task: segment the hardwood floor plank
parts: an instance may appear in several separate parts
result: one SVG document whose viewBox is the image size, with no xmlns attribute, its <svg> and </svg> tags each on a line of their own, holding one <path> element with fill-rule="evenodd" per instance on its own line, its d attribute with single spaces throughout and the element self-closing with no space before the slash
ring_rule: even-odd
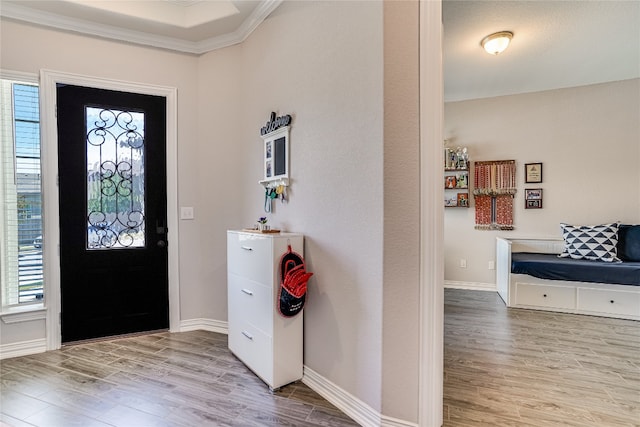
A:
<svg viewBox="0 0 640 427">
<path fill-rule="evenodd" d="M 636 321 L 507 308 L 495 293 L 447 289 L 445 293 L 445 335 L 444 342 L 445 380 L 444 384 L 445 426 L 577 426 L 581 427 L 640 426 L 640 332 L 640 323 Z"/>
<path fill-rule="evenodd" d="M 1 361 L 2 407 L 3 423 L 64 427 L 77 425 L 90 426 L 164 427 L 281 425 L 342 427 L 358 425 L 302 383 L 291 384 L 272 393 L 267 386 L 228 350 L 226 335 L 202 331 L 176 334 L 167 332 L 65 346 L 59 351 Z"/>
<path fill-rule="evenodd" d="M 357 424 L 302 383 L 294 383 L 273 392 L 228 350 L 226 335 L 203 331 L 181 333 L 165 332 L 64 346 L 61 350 L 0 361 L 0 427 L 45 426 L 154 427 L 233 426 L 349 427 Z M 507 309 L 495 293 L 446 289 L 445 294 L 444 385 L 444 427 L 502 426 L 509 427 L 640 427 L 640 322 L 518 309 Z"/>
<path fill-rule="evenodd" d="M 77 412 L 61 408 L 57 406 L 50 406 L 31 416 L 27 417 L 24 421 L 35 426 L 42 427 L 59 427 L 63 426 L 68 427 L 112 427 L 108 424 L 100 421 Z"/>
<path fill-rule="evenodd" d="M 48 403 L 33 397 L 17 392 L 9 390 L 2 390 L 0 397 L 2 413 L 17 419 L 25 419 L 50 406 Z"/>
<path fill-rule="evenodd" d="M 135 409 L 125 405 L 117 405 L 111 409 L 100 414 L 97 418 L 111 426 L 120 427 L 144 426 L 145 427 L 170 427 L 176 425 L 163 416 L 159 416 Z"/>
</svg>

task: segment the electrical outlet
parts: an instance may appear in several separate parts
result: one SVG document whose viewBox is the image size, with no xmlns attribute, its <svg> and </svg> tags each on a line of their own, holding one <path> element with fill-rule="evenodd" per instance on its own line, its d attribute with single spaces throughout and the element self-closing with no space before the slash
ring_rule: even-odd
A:
<svg viewBox="0 0 640 427">
<path fill-rule="evenodd" d="M 494 270 L 495 268 L 495 262 L 492 260 L 491 259 L 488 263 L 488 269 L 490 270 Z"/>
<path fill-rule="evenodd" d="M 459 267 L 462 268 L 466 268 L 467 266 L 467 260 L 465 259 L 460 259 L 459 263 Z"/>
</svg>

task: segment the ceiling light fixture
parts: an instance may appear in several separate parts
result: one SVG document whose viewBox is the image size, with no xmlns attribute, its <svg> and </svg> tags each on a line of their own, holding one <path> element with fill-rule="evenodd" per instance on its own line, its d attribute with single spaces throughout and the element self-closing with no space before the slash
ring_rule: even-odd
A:
<svg viewBox="0 0 640 427">
<path fill-rule="evenodd" d="M 513 33 L 508 31 L 501 31 L 489 35 L 484 38 L 481 42 L 482 47 L 484 48 L 486 52 L 493 55 L 497 55 L 503 52 L 508 46 L 513 36 Z"/>
</svg>

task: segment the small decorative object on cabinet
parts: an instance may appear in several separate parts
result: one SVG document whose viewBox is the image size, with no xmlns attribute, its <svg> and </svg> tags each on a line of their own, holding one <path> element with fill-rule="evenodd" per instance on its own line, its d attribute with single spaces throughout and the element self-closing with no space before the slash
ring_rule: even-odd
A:
<svg viewBox="0 0 640 427">
<path fill-rule="evenodd" d="M 445 200 L 445 207 L 469 207 L 469 180 L 470 164 L 467 149 L 459 147 L 455 150 L 448 148 L 444 148 L 444 178 Z"/>
<path fill-rule="evenodd" d="M 228 310 L 228 346 L 232 353 L 238 358 L 269 386 L 271 391 L 303 378 L 303 312 L 288 318 L 280 315 L 276 303 L 280 286 L 279 275 L 279 262 L 282 255 L 288 251 L 288 244 L 298 254 L 303 255 L 303 235 L 294 233 L 264 234 L 229 230 L 227 234 Z"/>
</svg>

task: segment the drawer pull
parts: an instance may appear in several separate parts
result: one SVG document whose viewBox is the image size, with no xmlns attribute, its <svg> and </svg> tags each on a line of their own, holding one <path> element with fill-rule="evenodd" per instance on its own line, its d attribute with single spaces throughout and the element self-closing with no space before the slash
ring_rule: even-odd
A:
<svg viewBox="0 0 640 427">
<path fill-rule="evenodd" d="M 243 292 L 248 295 L 253 295 L 253 292 L 247 289 L 244 289 L 243 287 L 242 292 Z"/>
<path fill-rule="evenodd" d="M 543 294 L 543 297 L 546 298 L 547 296 L 547 294 Z"/>
<path fill-rule="evenodd" d="M 610 300 L 610 303 L 613 304 L 614 304 L 615 301 L 614 300 Z"/>
<path fill-rule="evenodd" d="M 242 334 L 250 340 L 253 340 L 253 336 L 249 333 L 246 331 L 242 331 Z"/>
<path fill-rule="evenodd" d="M 241 248 L 248 251 L 252 251 L 254 249 L 251 247 L 245 246 L 241 246 Z"/>
</svg>

